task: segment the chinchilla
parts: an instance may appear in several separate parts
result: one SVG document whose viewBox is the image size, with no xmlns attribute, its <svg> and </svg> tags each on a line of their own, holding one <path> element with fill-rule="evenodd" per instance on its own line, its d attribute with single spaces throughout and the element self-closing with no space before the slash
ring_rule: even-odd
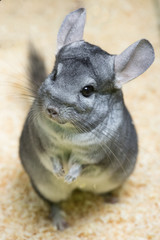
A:
<svg viewBox="0 0 160 240">
<path fill-rule="evenodd" d="M 66 16 L 58 32 L 56 62 L 52 71 L 46 78 L 42 71 L 44 67 L 40 60 L 38 73 L 31 71 L 31 75 L 32 89 L 35 94 L 35 99 L 26 119 L 20 140 L 20 157 L 23 165 L 30 178 L 32 184 L 37 193 L 52 204 L 51 210 L 54 223 L 58 229 L 62 230 L 67 227 L 67 223 L 61 210 L 58 203 L 68 198 L 74 189 L 80 189 L 98 194 L 110 192 L 120 186 L 128 177 L 132 172 L 135 166 L 138 150 L 138 144 L 136 131 L 131 117 L 124 103 L 122 91 L 121 89 L 124 84 L 137 77 L 148 69 L 154 60 L 154 51 L 152 46 L 147 40 L 143 39 L 134 43 L 125 50 L 119 55 L 112 55 L 103 50 L 99 47 L 91 44 L 83 40 L 83 34 L 86 14 L 85 9 L 81 8 Z M 32 54 L 30 59 L 36 60 Z"/>
</svg>

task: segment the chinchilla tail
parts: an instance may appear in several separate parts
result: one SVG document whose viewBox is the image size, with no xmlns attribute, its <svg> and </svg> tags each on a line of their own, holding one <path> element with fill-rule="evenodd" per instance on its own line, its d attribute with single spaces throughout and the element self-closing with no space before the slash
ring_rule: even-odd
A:
<svg viewBox="0 0 160 240">
<path fill-rule="evenodd" d="M 43 58 L 40 54 L 36 49 L 32 43 L 29 43 L 28 54 L 27 74 L 29 81 L 29 87 L 32 93 L 35 94 L 36 94 L 39 88 L 42 83 L 46 78 L 47 77 L 47 73 L 45 63 Z"/>
</svg>

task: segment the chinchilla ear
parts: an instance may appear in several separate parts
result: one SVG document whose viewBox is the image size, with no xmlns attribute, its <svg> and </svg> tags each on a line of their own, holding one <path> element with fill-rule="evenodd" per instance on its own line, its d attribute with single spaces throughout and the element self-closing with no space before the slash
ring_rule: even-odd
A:
<svg viewBox="0 0 160 240">
<path fill-rule="evenodd" d="M 143 39 L 136 42 L 131 45 L 119 55 L 118 54 L 115 58 L 115 84 L 117 88 L 121 88 L 123 84 L 137 77 L 146 71 L 154 61 L 154 51 L 152 46 L 148 40 Z"/>
<path fill-rule="evenodd" d="M 83 39 L 83 34 L 85 22 L 86 16 L 86 12 L 84 8 L 80 8 L 77 10 L 72 12 L 66 16 L 59 30 L 57 40 L 57 50 L 59 51 L 63 46 L 73 42 L 78 41 Z"/>
</svg>

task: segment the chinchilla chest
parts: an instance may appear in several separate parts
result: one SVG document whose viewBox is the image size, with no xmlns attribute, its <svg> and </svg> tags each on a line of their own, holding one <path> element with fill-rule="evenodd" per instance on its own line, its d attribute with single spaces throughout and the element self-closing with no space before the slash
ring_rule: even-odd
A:
<svg viewBox="0 0 160 240">
<path fill-rule="evenodd" d="M 83 190 L 91 191 L 97 193 L 105 192 L 115 187 L 115 183 L 111 180 L 112 172 L 112 166 L 110 160 L 110 158 L 106 144 L 102 143 L 102 139 L 97 140 L 97 139 L 93 133 L 74 134 L 70 137 L 68 137 L 68 134 L 62 132 L 58 132 L 54 129 L 49 132 L 45 130 L 45 136 L 47 136 L 47 140 L 46 142 L 46 137 L 41 136 L 43 146 L 48 142 L 49 143 L 45 146 L 47 149 L 43 154 L 39 154 L 40 160 L 44 167 L 50 171 L 56 179 L 56 182 L 59 178 L 59 183 L 62 184 L 68 188 L 68 186 L 72 189 L 79 188 Z M 82 172 L 80 176 L 73 182 L 69 184 L 65 182 L 65 177 L 68 176 L 71 167 L 78 164 L 82 166 Z M 61 166 L 63 170 L 63 174 L 57 178 L 55 174 L 54 168 L 58 169 Z"/>
<path fill-rule="evenodd" d="M 61 163 L 65 172 L 68 172 L 71 165 L 75 163 L 79 163 L 82 165 L 91 165 L 98 164 L 101 159 L 105 157 L 105 155 L 98 144 L 92 136 L 87 136 L 92 134 L 86 134 L 76 135 L 70 139 L 66 138 L 63 134 L 52 132 L 52 134 L 48 135 L 48 146 L 46 146 L 47 150 L 42 153 L 40 157 L 43 164 L 47 169 L 51 171 L 53 170 L 53 166 L 52 161 L 54 159 L 58 159 Z M 46 139 L 45 137 L 43 143 L 43 138 L 42 137 L 42 143 L 44 147 Z"/>
</svg>

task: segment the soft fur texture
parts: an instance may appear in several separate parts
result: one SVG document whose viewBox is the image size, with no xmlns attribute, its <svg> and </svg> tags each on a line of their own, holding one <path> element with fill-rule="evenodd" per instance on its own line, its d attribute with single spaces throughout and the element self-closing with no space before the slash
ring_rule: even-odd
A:
<svg viewBox="0 0 160 240">
<path fill-rule="evenodd" d="M 17 154 L 17 145 L 20 132 L 28 106 L 24 103 L 21 109 L 20 102 L 22 98 L 14 105 L 15 100 L 14 96 L 18 94 L 17 91 L 12 91 L 10 96 L 6 95 L 7 87 L 0 94 L 6 96 L 0 104 L 2 118 L 0 119 L 1 131 L 0 137 L 1 141 L 0 164 L 1 169 L 0 180 L 0 189 L 1 193 L 0 206 L 1 210 L 0 223 L 1 239 L 97 239 L 159 239 L 159 195 L 160 168 L 159 161 L 159 118 L 158 109 L 160 96 L 159 93 L 159 65 L 157 60 L 149 71 L 141 77 L 133 82 L 127 85 L 124 90 L 126 102 L 134 118 L 140 138 L 140 153 L 137 165 L 134 173 L 123 186 L 120 192 L 120 202 L 114 205 L 104 204 L 101 198 L 88 194 L 76 193 L 63 205 L 63 209 L 67 212 L 69 222 L 71 226 L 66 232 L 60 233 L 54 230 L 48 218 L 48 206 L 33 192 L 26 175 L 22 169 Z M 1 33 L 1 57 L 0 61 L 1 69 L 1 79 L 2 83 L 12 80 L 10 75 L 14 77 L 13 81 L 17 81 L 17 87 L 24 83 L 24 75 L 23 71 L 26 59 L 26 44 L 25 39 L 28 39 L 27 30 L 27 26 L 32 25 L 31 35 L 38 43 L 37 45 L 45 55 L 47 62 L 47 66 L 53 64 L 53 59 L 50 64 L 48 57 L 51 51 L 47 46 L 46 39 L 48 39 L 48 45 L 52 46 L 53 42 L 53 32 L 50 30 L 51 26 L 56 35 L 58 27 L 65 14 L 71 10 L 78 8 L 70 1 L 67 2 L 67 8 L 62 9 L 58 0 L 56 3 L 52 1 L 43 2 L 37 1 L 32 2 L 10 1 L 1 1 L 1 26 L 3 26 Z M 106 2 L 104 1 L 87 1 L 83 3 L 87 8 L 88 13 L 86 35 L 87 40 L 101 46 L 108 51 L 112 53 L 122 52 L 125 47 L 136 40 L 144 37 L 151 40 L 156 50 L 159 47 L 156 29 L 156 21 L 153 14 L 153 9 L 150 1 L 135 1 L 131 3 L 124 1 L 114 3 L 111 1 Z M 57 20 L 57 30 L 51 20 L 53 19 L 53 13 Z M 106 28 L 106 32 L 101 29 L 99 28 L 104 24 Z M 23 10 L 26 16 L 23 13 L 23 25 L 21 15 Z M 13 33 L 13 18 L 15 22 Z M 21 38 L 17 37 L 21 31 Z M 50 11 L 51 7 L 57 10 Z M 43 18 L 47 19 L 46 24 Z M 28 18 L 27 12 L 30 13 Z"/>
</svg>

